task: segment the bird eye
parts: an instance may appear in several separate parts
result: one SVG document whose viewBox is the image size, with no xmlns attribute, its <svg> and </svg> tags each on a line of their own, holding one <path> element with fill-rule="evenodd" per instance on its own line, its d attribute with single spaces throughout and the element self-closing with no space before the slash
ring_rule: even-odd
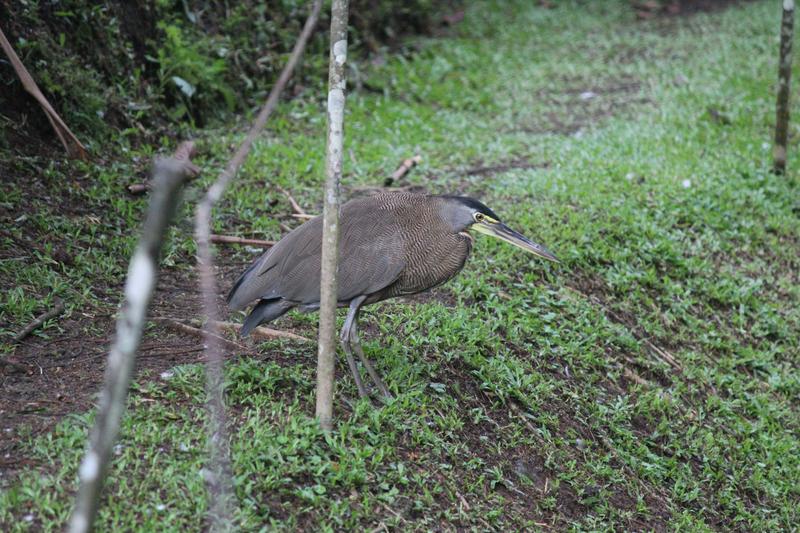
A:
<svg viewBox="0 0 800 533">
<path fill-rule="evenodd" d="M 477 222 L 482 222 L 485 220 L 485 216 L 481 213 L 477 212 L 479 213 L 475 213 L 474 218 Z"/>
</svg>

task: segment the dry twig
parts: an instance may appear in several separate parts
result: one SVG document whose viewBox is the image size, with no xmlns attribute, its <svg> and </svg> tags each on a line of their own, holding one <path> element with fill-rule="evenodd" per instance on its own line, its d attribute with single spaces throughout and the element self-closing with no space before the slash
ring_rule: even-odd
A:
<svg viewBox="0 0 800 533">
<path fill-rule="evenodd" d="M 67 126 L 42 93 L 0 28 L 0 44 L 10 61 L 25 90 L 34 97 L 42 108 L 65 149 L 70 157 L 87 160 L 88 156 L 86 149 Z"/>
<path fill-rule="evenodd" d="M 422 157 L 419 155 L 414 155 L 413 157 L 405 159 L 392 174 L 390 177 L 385 180 L 385 186 L 389 186 L 396 181 L 401 179 L 409 173 L 413 167 L 422 162 Z"/>
<path fill-rule="evenodd" d="M 211 243 L 224 244 L 229 244 L 250 245 L 268 247 L 273 246 L 277 242 L 264 240 L 244 238 L 231 236 L 211 234 L 210 239 Z"/>
<path fill-rule="evenodd" d="M 23 340 L 35 330 L 44 324 L 45 322 L 62 314 L 65 308 L 64 303 L 59 299 L 57 299 L 53 308 L 44 313 L 41 314 L 27 325 L 13 338 L 12 343 L 16 344 Z"/>
<path fill-rule="evenodd" d="M 141 237 L 130 263 L 125 289 L 125 297 L 117 322 L 116 337 L 110 351 L 94 426 L 91 432 L 89 446 L 79 469 L 80 486 L 69 527 L 70 533 L 83 533 L 92 529 L 99 503 L 102 485 L 111 457 L 111 453 L 125 408 L 127 394 L 142 333 L 146 314 L 154 289 L 158 267 L 158 258 L 162 243 L 177 203 L 178 193 L 185 176 L 185 164 L 171 157 L 156 163 L 154 173 L 155 186 Z M 192 144 L 184 145 L 191 154 Z"/>
<path fill-rule="evenodd" d="M 209 333 L 203 330 L 183 323 L 176 319 L 167 317 L 153 317 L 152 320 L 160 322 L 178 331 L 197 337 L 205 339 Z M 224 345 L 229 349 L 239 352 L 252 353 L 247 347 L 223 337 L 222 335 L 214 334 L 214 340 L 219 343 Z"/>
<path fill-rule="evenodd" d="M 145 183 L 134 183 L 127 186 L 128 192 L 133 195 L 140 195 L 150 191 L 151 187 L 149 182 Z"/>
<path fill-rule="evenodd" d="M 276 338 L 283 338 L 305 342 L 312 342 L 310 339 L 290 332 L 278 330 L 262 326 L 258 326 L 251 331 L 250 336 L 255 339 L 266 340 L 272 340 Z M 222 330 L 230 330 L 238 332 L 242 328 L 241 324 L 226 322 L 217 322 L 216 327 Z"/>
<path fill-rule="evenodd" d="M 279 191 L 286 196 L 293 210 L 293 214 L 303 216 L 307 214 L 306 213 L 299 204 L 293 197 L 289 192 L 280 186 L 275 186 Z"/>
</svg>

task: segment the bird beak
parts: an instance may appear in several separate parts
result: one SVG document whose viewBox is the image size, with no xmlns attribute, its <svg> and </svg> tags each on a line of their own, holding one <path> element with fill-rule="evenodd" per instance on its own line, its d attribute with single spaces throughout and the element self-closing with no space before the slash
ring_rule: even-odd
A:
<svg viewBox="0 0 800 533">
<path fill-rule="evenodd" d="M 545 259 L 555 262 L 559 262 L 555 255 L 541 245 L 533 242 L 504 224 L 499 222 L 495 223 L 483 223 L 475 223 L 471 228 L 477 231 L 504 241 Z"/>
</svg>

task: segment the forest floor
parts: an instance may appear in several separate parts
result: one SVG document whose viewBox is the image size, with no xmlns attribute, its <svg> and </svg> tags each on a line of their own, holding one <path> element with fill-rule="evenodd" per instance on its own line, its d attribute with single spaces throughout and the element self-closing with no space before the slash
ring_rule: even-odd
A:
<svg viewBox="0 0 800 533">
<path fill-rule="evenodd" d="M 554 251 L 562 263 L 547 264 L 501 243 L 478 237 L 472 257 L 459 277 L 431 293 L 372 306 L 363 314 L 365 348 L 397 398 L 379 406 L 360 399 L 343 363 L 336 389 L 336 431 L 325 436 L 313 418 L 316 344 L 287 340 L 244 342 L 247 351 L 231 354 L 225 373 L 239 523 L 243 530 L 565 530 L 790 530 L 800 524 L 800 210 L 796 172 L 777 178 L 770 170 L 779 11 L 774 2 L 753 2 L 679 16 L 636 17 L 626 2 L 581 3 L 550 7 L 521 2 L 473 2 L 450 36 L 411 40 L 403 53 L 371 58 L 350 71 L 344 197 L 371 193 L 405 158 L 419 153 L 423 163 L 392 187 L 479 197 L 511 226 Z M 126 185 L 145 180 L 154 154 L 173 151 L 178 140 L 137 146 L 121 134 L 116 152 L 90 164 L 62 162 L 60 154 L 3 154 L 0 244 L 0 451 L 0 531 L 59 530 L 67 520 L 125 273 L 147 198 L 128 195 Z M 103 530 L 201 530 L 204 523 L 205 399 L 200 341 L 157 322 L 148 325 L 99 520 Z M 282 105 L 216 213 L 214 233 L 275 240 L 297 223 L 277 184 L 289 191 L 309 213 L 320 212 L 325 129 L 324 96 L 305 91 Z M 165 253 L 151 316 L 190 320 L 200 317 L 194 267 L 192 209 L 248 126 L 250 117 L 238 117 L 234 126 L 198 131 L 200 178 L 190 185 Z M 216 255 L 220 299 L 260 249 L 219 246 Z M 67 310 L 16 346 L 12 335 L 59 298 Z M 289 314 L 273 325 L 315 340 L 317 315 Z M 797 153 L 798 127 L 792 126 L 790 154 Z"/>
</svg>

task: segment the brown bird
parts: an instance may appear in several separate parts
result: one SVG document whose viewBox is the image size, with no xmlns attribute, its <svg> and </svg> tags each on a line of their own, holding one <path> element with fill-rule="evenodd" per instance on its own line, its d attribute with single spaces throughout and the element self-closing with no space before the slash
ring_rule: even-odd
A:
<svg viewBox="0 0 800 533">
<path fill-rule="evenodd" d="M 354 350 L 382 395 L 392 395 L 362 351 L 357 332 L 358 315 L 362 306 L 398 296 L 416 294 L 445 283 L 462 269 L 473 245 L 471 230 L 498 238 L 551 261 L 557 261 L 556 257 L 544 247 L 531 241 L 502 223 L 497 215 L 482 203 L 469 197 L 399 193 L 386 193 L 348 201 L 341 207 L 338 276 L 338 306 L 350 308 L 341 334 L 341 343 L 360 395 L 368 396 L 353 357 Z M 295 307 L 306 312 L 319 309 L 320 291 L 322 217 L 316 217 L 290 232 L 252 264 L 241 276 L 229 293 L 227 300 L 231 309 L 238 310 L 257 300 L 242 328 L 243 336 L 260 324 L 272 321 Z"/>
</svg>

